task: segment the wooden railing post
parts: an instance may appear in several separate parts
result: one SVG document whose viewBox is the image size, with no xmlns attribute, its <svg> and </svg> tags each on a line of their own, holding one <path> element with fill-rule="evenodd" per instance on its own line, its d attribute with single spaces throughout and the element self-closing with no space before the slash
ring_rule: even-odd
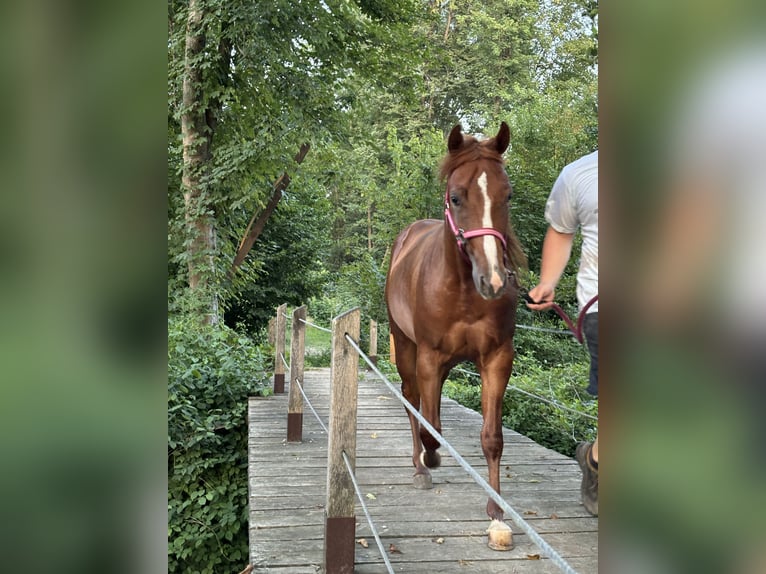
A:
<svg viewBox="0 0 766 574">
<path fill-rule="evenodd" d="M 375 365 L 377 365 L 377 349 L 378 329 L 378 325 L 376 321 L 370 319 L 370 331 L 369 356 L 371 362 Z"/>
<path fill-rule="evenodd" d="M 284 393 L 285 371 L 284 364 L 282 359 L 285 349 L 285 315 L 287 304 L 282 304 L 277 308 L 276 321 L 275 359 L 274 376 L 274 393 L 279 394 Z"/>
<path fill-rule="evenodd" d="M 291 356 L 290 357 L 290 382 L 288 408 L 287 437 L 287 442 L 302 442 L 303 402 L 303 397 L 298 386 L 303 384 L 305 337 L 305 331 L 306 305 L 294 309 L 292 317 Z"/>
<path fill-rule="evenodd" d="M 332 323 L 331 395 L 328 446 L 324 547 L 324 572 L 336 574 L 352 574 L 354 570 L 355 546 L 355 491 L 342 455 L 344 451 L 349 459 L 351 466 L 355 471 L 358 367 L 359 356 L 344 338 L 346 334 L 358 342 L 360 330 L 360 309 L 354 309 L 335 318 Z"/>
</svg>

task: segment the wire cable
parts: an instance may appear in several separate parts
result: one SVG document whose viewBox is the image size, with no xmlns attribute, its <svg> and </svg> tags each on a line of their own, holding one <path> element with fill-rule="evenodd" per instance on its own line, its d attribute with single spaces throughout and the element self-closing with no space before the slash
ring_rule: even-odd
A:
<svg viewBox="0 0 766 574">
<path fill-rule="evenodd" d="M 556 330 L 556 329 L 525 325 L 519 324 L 514 325 L 518 328 L 555 334 L 571 336 L 576 339 L 576 337 L 574 333 L 570 331 Z"/>
<path fill-rule="evenodd" d="M 298 320 L 308 326 L 310 326 L 321 331 L 327 332 L 328 333 L 332 333 L 332 330 L 328 328 L 317 325 L 309 321 L 302 319 Z"/>
<path fill-rule="evenodd" d="M 299 380 L 296 380 L 297 387 L 303 397 L 305 402 L 308 406 L 314 415 L 325 434 L 329 434 L 327 427 L 322 420 L 305 393 Z"/>
<path fill-rule="evenodd" d="M 362 493 L 356 480 L 355 475 L 351 467 L 350 461 L 346 452 L 342 450 L 341 454 L 346 465 L 347 469 L 355 490 L 356 494 L 367 520 L 374 537 L 389 573 L 394 574 L 393 568 L 388 558 L 385 550 L 375 527 L 371 516 L 363 499 Z"/>
<path fill-rule="evenodd" d="M 599 418 L 588 413 L 582 412 L 572 408 L 568 407 L 550 399 L 545 398 L 520 388 L 514 385 L 508 384 L 507 387 L 508 388 L 551 405 L 559 409 L 571 412 L 578 415 L 597 421 Z M 455 367 L 452 370 L 464 373 L 476 377 L 480 377 L 479 373 L 476 373 Z"/>
</svg>

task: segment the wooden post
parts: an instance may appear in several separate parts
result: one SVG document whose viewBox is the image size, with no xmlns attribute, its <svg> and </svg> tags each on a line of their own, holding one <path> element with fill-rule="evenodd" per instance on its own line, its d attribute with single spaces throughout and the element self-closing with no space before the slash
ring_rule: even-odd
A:
<svg viewBox="0 0 766 574">
<path fill-rule="evenodd" d="M 359 356 L 344 338 L 346 334 L 358 342 L 360 330 L 360 312 L 357 308 L 335 318 L 332 323 L 331 395 L 328 445 L 326 503 L 325 510 L 324 572 L 336 574 L 352 574 L 354 570 L 355 546 L 355 492 L 342 455 L 344 451 L 355 471 L 357 400 L 358 366 Z"/>
<path fill-rule="evenodd" d="M 268 328 L 268 342 L 272 347 L 275 343 L 276 337 L 275 328 L 276 330 L 275 322 L 277 318 L 273 317 L 269 319 Z"/>
<path fill-rule="evenodd" d="M 274 373 L 274 393 L 279 394 L 284 393 L 285 370 L 282 358 L 285 350 L 285 315 L 287 304 L 282 304 L 277 308 L 276 321 L 275 361 Z"/>
<path fill-rule="evenodd" d="M 291 352 L 290 367 L 290 380 L 287 427 L 287 442 L 302 442 L 303 403 L 303 397 L 298 386 L 303 384 L 305 337 L 305 331 L 306 305 L 294 309 L 292 320 Z"/>
<path fill-rule="evenodd" d="M 396 362 L 395 347 L 393 334 L 389 335 L 390 344 L 389 359 L 391 363 L 392 364 L 396 364 Z"/>
<path fill-rule="evenodd" d="M 378 329 L 378 325 L 376 321 L 370 319 L 370 333 L 369 354 L 368 354 L 371 361 L 374 365 L 377 365 L 377 349 Z"/>
</svg>

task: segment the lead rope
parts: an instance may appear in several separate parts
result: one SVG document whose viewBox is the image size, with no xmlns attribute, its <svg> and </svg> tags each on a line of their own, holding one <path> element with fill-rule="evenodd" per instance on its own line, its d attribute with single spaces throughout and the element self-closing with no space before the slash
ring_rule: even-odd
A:
<svg viewBox="0 0 766 574">
<path fill-rule="evenodd" d="M 598 294 L 597 294 L 588 301 L 579 313 L 576 325 L 569 317 L 563 309 L 558 304 L 553 303 L 551 308 L 555 311 L 566 324 L 577 340 L 582 344 L 584 340 L 583 333 L 583 324 L 584 318 L 588 310 L 598 299 Z M 542 303 L 533 300 L 526 291 L 521 295 L 524 300 L 532 304 L 537 304 Z"/>
</svg>

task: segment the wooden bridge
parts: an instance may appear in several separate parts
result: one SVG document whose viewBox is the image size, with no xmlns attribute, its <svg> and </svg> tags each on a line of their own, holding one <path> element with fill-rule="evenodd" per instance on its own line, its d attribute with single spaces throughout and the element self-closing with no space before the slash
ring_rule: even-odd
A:
<svg viewBox="0 0 766 574">
<path fill-rule="evenodd" d="M 393 571 L 407 573 L 553 573 L 561 571 L 522 530 L 506 517 L 514 532 L 512 551 L 500 552 L 487 548 L 486 492 L 444 451 L 440 468 L 432 471 L 434 489 L 423 491 L 412 487 L 411 440 L 409 422 L 401 401 L 377 375 L 358 369 L 357 355 L 343 342 L 344 337 L 358 338 L 359 313 L 348 323 L 333 323 L 333 369 L 303 370 L 303 330 L 306 324 L 304 307 L 294 310 L 290 375 L 285 381 L 284 322 L 276 327 L 275 396 L 250 398 L 248 408 L 249 438 L 248 464 L 250 563 L 255 572 L 302 574 L 353 572 L 365 574 L 390 572 L 358 500 L 353 497 L 347 467 L 338 470 L 339 453 L 348 451 L 354 460 L 356 480 Z M 504 428 L 505 449 L 502 462 L 501 489 L 504 500 L 579 574 L 596 574 L 598 519 L 591 517 L 580 503 L 580 468 L 574 460 L 539 445 L 518 433 Z M 487 473 L 479 439 L 482 416 L 447 398 L 442 398 L 441 420 L 445 439 L 484 477 Z M 328 515 L 337 516 L 341 508 L 340 519 L 346 542 L 331 532 Z M 278 312 L 278 324 L 284 314 L 284 305 Z M 340 546 L 341 561 L 334 557 Z"/>
<path fill-rule="evenodd" d="M 375 375 L 363 373 L 359 384 L 356 471 L 369 510 L 395 571 L 406 573 L 552 573 L 560 570 L 544 556 L 528 537 L 511 523 L 514 533 L 514 549 L 499 553 L 486 547 L 486 493 L 445 453 L 442 467 L 433 472 L 434 490 L 420 492 L 412 487 L 411 443 L 408 419 L 401 404 Z M 323 572 L 324 512 L 326 496 L 327 436 L 311 412 L 304 417 L 302 442 L 286 442 L 288 393 L 249 400 L 249 475 L 250 559 L 255 572 L 303 574 Z M 580 503 L 580 469 L 575 461 L 539 445 L 512 430 L 505 430 L 502 495 L 579 574 L 597 573 L 597 519 L 589 516 Z M 481 473 L 487 473 L 479 442 L 481 415 L 443 397 L 442 418 L 445 437 Z M 383 573 L 387 570 L 360 506 L 356 504 L 355 573 Z M 302 388 L 326 425 L 329 415 L 330 368 L 305 371 Z"/>
</svg>

